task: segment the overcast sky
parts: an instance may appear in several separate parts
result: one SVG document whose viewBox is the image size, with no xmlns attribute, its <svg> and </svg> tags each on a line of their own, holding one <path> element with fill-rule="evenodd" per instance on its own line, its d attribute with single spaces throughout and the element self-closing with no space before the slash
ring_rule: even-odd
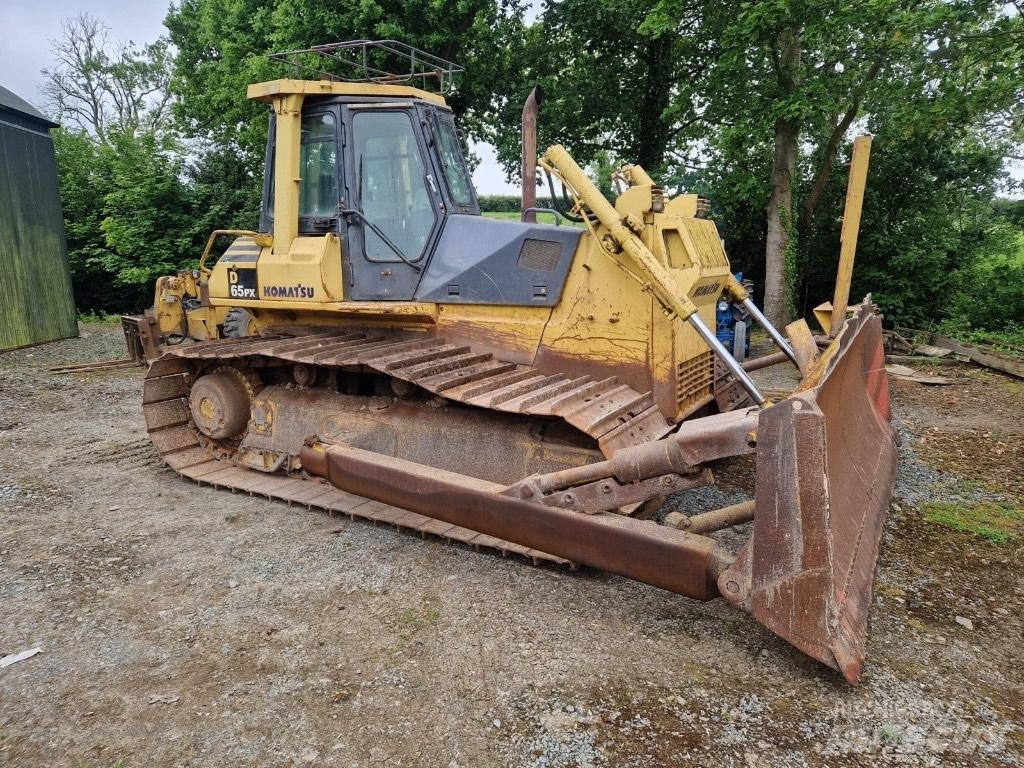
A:
<svg viewBox="0 0 1024 768">
<path fill-rule="evenodd" d="M 102 20 L 111 30 L 111 37 L 116 40 L 132 40 L 138 43 L 151 42 L 164 32 L 163 22 L 170 0 L 50 0 L 29 2 L 25 0 L 0 0 L 2 15 L 0 22 L 3 43 L 0 47 L 0 84 L 41 109 L 45 106 L 41 91 L 43 79 L 39 71 L 50 64 L 49 39 L 56 37 L 62 20 L 85 12 Z M 474 173 L 474 181 L 480 194 L 518 194 L 519 188 L 506 184 L 503 170 L 496 164 L 493 149 L 487 145 L 476 145 L 472 148 L 482 161 Z"/>
</svg>

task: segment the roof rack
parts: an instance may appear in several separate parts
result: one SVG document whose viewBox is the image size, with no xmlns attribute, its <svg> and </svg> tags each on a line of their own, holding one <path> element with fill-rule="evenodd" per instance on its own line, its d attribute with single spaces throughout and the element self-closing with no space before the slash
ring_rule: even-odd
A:
<svg viewBox="0 0 1024 768">
<path fill-rule="evenodd" d="M 369 82 L 385 84 L 394 84 L 419 81 L 418 85 L 426 90 L 433 80 L 439 93 L 447 93 L 452 89 L 454 76 L 465 71 L 464 67 L 396 40 L 353 40 L 316 46 L 306 49 L 288 51 L 271 54 L 270 59 L 284 63 L 293 69 L 296 75 L 314 74 L 323 79 L 348 82 Z"/>
</svg>

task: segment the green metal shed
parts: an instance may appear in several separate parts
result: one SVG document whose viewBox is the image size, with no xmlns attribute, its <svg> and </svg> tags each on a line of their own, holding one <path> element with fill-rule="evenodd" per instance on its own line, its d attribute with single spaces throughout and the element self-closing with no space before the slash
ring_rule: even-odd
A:
<svg viewBox="0 0 1024 768">
<path fill-rule="evenodd" d="M 0 85 L 0 351 L 36 344 L 77 335 L 76 315 L 67 254 L 53 143 L 48 131 L 56 125 L 27 102 Z"/>
</svg>

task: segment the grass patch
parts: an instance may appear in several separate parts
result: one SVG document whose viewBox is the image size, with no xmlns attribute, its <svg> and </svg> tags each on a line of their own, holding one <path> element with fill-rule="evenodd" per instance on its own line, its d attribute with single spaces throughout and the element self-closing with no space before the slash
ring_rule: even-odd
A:
<svg viewBox="0 0 1024 768">
<path fill-rule="evenodd" d="M 991 502 L 981 502 L 970 504 L 960 504 L 933 502 L 921 506 L 925 519 L 929 522 L 945 526 L 954 530 L 970 533 L 994 543 L 1005 543 L 1019 537 L 1024 531 L 1024 509 L 1010 504 Z"/>
<path fill-rule="evenodd" d="M 77 318 L 79 323 L 86 324 L 109 324 L 120 323 L 120 315 L 113 314 L 109 314 L 105 312 L 96 312 L 91 311 L 87 312 L 79 312 Z"/>
</svg>

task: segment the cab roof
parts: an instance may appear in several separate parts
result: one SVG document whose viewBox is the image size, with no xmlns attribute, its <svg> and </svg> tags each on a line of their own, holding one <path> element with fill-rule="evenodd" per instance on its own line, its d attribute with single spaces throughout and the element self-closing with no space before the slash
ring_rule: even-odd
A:
<svg viewBox="0 0 1024 768">
<path fill-rule="evenodd" d="M 446 108 L 447 104 L 442 95 L 410 86 L 357 82 L 334 81 L 325 79 L 321 80 L 280 79 L 248 85 L 246 98 L 271 104 L 275 97 L 294 94 L 300 94 L 309 96 L 346 95 L 369 97 L 392 97 L 421 99 Z"/>
</svg>

